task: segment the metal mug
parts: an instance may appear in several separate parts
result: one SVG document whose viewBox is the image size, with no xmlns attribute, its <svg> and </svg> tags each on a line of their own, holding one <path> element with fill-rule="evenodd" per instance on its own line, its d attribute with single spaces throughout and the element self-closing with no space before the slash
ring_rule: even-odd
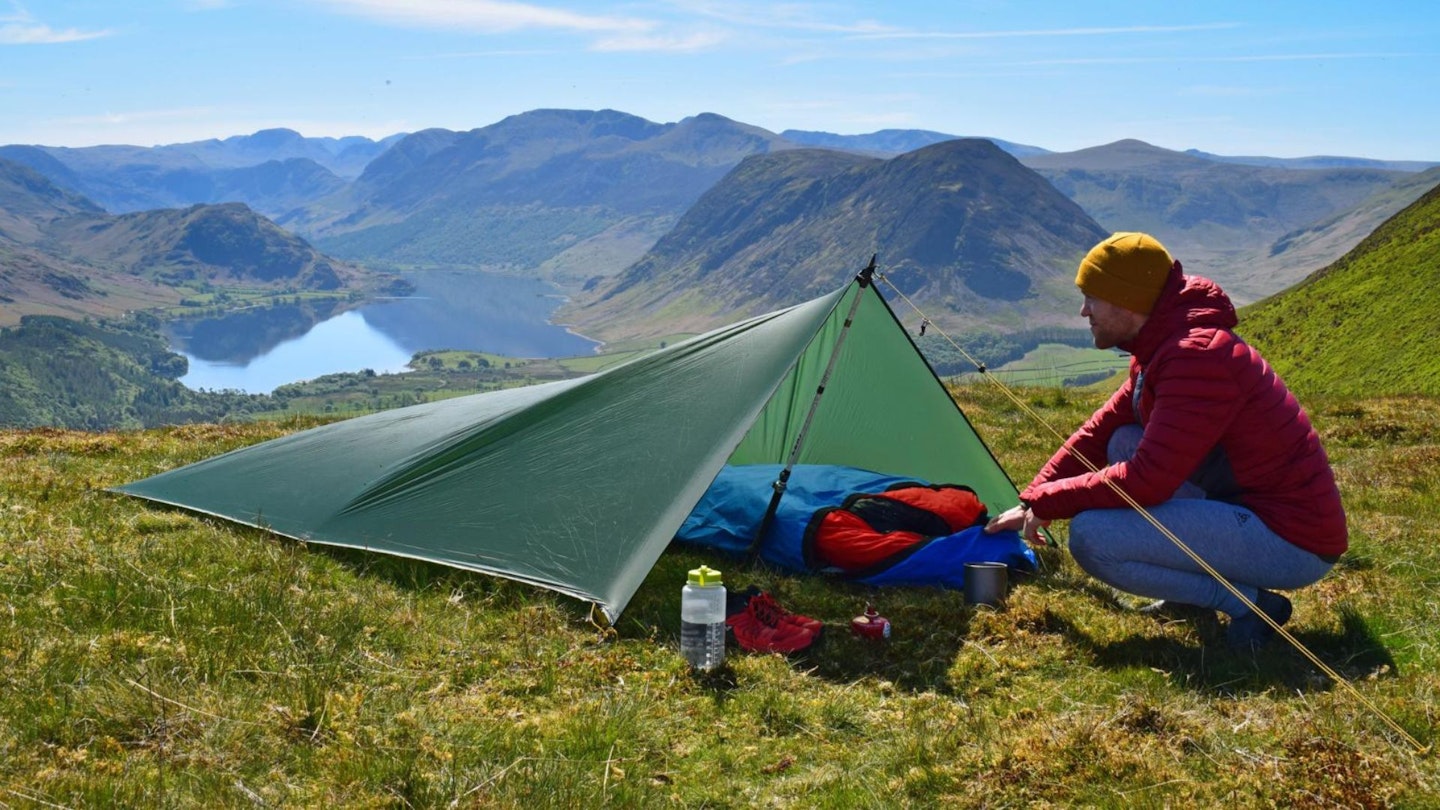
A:
<svg viewBox="0 0 1440 810">
<path fill-rule="evenodd" d="M 995 562 L 974 562 L 964 564 L 963 587 L 965 601 L 969 604 L 986 605 L 999 608 L 1003 606 L 1008 589 L 1008 567 L 1005 563 Z"/>
</svg>

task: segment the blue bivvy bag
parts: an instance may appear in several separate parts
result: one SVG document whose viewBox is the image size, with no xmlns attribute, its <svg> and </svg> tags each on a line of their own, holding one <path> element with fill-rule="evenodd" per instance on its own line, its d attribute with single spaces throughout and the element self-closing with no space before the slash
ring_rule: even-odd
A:
<svg viewBox="0 0 1440 810">
<path fill-rule="evenodd" d="M 773 519 L 759 545 L 758 557 L 779 568 L 798 573 L 823 573 L 878 586 L 909 585 L 962 589 L 964 565 L 969 562 L 1002 562 L 1016 571 L 1033 572 L 1037 568 L 1036 556 L 1016 531 L 985 534 L 982 519 L 974 525 L 950 534 L 926 537 L 880 564 L 863 570 L 849 571 L 815 563 L 814 554 L 807 550 L 807 529 L 820 511 L 842 507 L 857 495 L 880 493 L 906 484 L 927 485 L 933 483 L 911 477 L 886 474 L 851 467 L 831 465 L 795 465 Z M 726 465 L 676 533 L 675 541 L 711 548 L 733 555 L 747 555 L 769 505 L 783 465 Z"/>
</svg>

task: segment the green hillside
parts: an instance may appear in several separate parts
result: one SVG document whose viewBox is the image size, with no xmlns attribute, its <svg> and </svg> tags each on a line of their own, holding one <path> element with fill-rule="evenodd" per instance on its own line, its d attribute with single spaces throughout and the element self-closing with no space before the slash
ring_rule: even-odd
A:
<svg viewBox="0 0 1440 810">
<path fill-rule="evenodd" d="M 192 391 L 176 381 L 187 370 L 185 358 L 169 351 L 153 316 L 139 315 L 102 324 L 53 316 L 25 316 L 17 327 L 0 328 L 0 425 L 8 427 L 68 427 L 95 430 L 118 429 L 243 417 L 253 410 L 263 410 L 269 398 L 235 393 L 217 394 Z"/>
<path fill-rule="evenodd" d="M 114 318 L 130 312 L 199 302 L 224 290 L 230 295 L 249 290 L 245 297 L 320 291 L 339 299 L 373 284 L 388 284 L 367 270 L 320 255 L 312 246 L 240 203 L 196 205 L 183 209 L 162 209 L 111 216 L 87 199 L 58 186 L 25 165 L 0 159 L 0 326 L 15 326 L 26 315 L 56 315 L 73 318 Z"/>
<path fill-rule="evenodd" d="M 1378 228 L 1347 255 L 1290 290 L 1241 310 L 1239 331 L 1263 352 L 1288 383 L 1300 391 L 1360 395 L 1405 394 L 1409 393 L 1440 394 L 1440 278 L 1440 189 L 1439 185 Z"/>
</svg>

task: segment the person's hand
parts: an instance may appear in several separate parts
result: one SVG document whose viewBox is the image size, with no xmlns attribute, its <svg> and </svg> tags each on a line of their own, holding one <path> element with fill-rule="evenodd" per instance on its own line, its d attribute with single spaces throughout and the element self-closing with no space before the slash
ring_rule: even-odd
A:
<svg viewBox="0 0 1440 810">
<path fill-rule="evenodd" d="M 1001 531 L 1018 531 L 1030 546 L 1040 547 L 1048 545 L 1044 537 L 1040 535 L 1040 530 L 1049 526 L 1050 521 L 1037 518 L 1025 504 L 1019 504 L 989 521 L 984 528 L 985 533 L 995 533 Z"/>
<path fill-rule="evenodd" d="M 984 529 L 985 533 L 995 533 L 1001 531 L 1013 531 L 1018 530 L 1023 526 L 1026 514 L 1028 510 L 1024 504 L 1020 504 L 989 520 Z"/>
</svg>

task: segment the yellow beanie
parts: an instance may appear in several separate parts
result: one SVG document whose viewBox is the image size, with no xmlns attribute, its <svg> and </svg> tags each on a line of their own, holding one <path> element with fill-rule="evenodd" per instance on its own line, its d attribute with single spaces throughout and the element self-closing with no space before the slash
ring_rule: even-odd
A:
<svg viewBox="0 0 1440 810">
<path fill-rule="evenodd" d="M 1144 233 L 1121 232 L 1114 234 L 1091 249 L 1080 263 L 1075 282 L 1085 295 L 1112 303 L 1134 312 L 1148 315 L 1163 288 L 1173 264 L 1171 256 L 1159 241 Z"/>
</svg>

